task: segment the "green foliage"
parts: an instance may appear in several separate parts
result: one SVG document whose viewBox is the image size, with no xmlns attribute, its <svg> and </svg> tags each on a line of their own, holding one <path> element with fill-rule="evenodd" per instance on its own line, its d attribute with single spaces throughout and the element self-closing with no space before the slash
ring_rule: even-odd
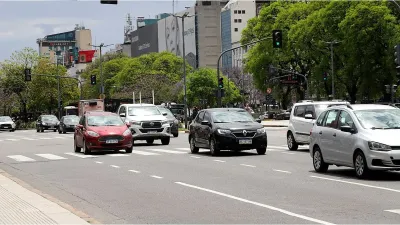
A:
<svg viewBox="0 0 400 225">
<path fill-rule="evenodd" d="M 35 129 L 36 127 L 36 121 L 28 122 L 17 121 L 16 124 L 16 129 L 18 130 L 22 130 Z"/>
</svg>

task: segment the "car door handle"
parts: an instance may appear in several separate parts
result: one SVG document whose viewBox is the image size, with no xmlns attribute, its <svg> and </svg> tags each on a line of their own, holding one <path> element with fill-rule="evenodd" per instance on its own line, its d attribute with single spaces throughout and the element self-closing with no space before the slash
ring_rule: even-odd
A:
<svg viewBox="0 0 400 225">
<path fill-rule="evenodd" d="M 333 136 L 336 137 L 336 133 L 334 133 Z"/>
<path fill-rule="evenodd" d="M 322 135 L 322 131 L 320 131 L 319 134 Z"/>
</svg>

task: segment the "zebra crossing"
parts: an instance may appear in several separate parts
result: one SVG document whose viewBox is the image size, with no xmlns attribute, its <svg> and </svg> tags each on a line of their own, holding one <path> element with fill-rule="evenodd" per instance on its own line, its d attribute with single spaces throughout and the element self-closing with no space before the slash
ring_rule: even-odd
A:
<svg viewBox="0 0 400 225">
<path fill-rule="evenodd" d="M 12 135 L 14 134 L 4 135 L 0 135 L 0 143 L 4 143 L 11 142 L 9 143 L 24 141 L 28 141 L 55 140 L 68 140 L 73 138 L 73 135 L 63 134 L 62 135 L 57 133 L 58 134 L 54 134 L 30 135 L 24 135 L 18 134 Z"/>
</svg>

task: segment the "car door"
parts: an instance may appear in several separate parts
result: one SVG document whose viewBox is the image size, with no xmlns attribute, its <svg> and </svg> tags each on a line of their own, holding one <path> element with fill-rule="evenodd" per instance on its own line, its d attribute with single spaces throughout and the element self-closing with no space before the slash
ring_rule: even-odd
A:
<svg viewBox="0 0 400 225">
<path fill-rule="evenodd" d="M 120 106 L 119 111 L 118 109 L 118 114 L 125 123 L 127 118 L 126 111 L 126 107 L 124 106 Z M 119 115 L 124 114 L 126 115 L 124 117 Z"/>
<path fill-rule="evenodd" d="M 203 120 L 205 111 L 200 111 L 194 122 L 194 132 L 196 143 L 199 146 L 204 146 L 204 142 L 203 144 L 202 139 L 203 134 L 200 132 L 202 132 L 201 125 L 202 127 L 201 123 Z"/>
<path fill-rule="evenodd" d="M 77 127 L 75 129 L 75 133 L 76 135 L 75 136 L 77 145 L 81 147 L 83 146 L 84 129 L 85 128 L 81 128 Z M 81 125 L 85 127 L 86 122 L 85 119 L 86 121 L 85 115 L 83 115 L 80 120 L 79 123 L 79 125 Z"/>
<path fill-rule="evenodd" d="M 300 105 L 295 107 L 293 116 L 292 123 L 294 129 L 296 142 L 302 143 L 306 141 L 309 134 L 310 133 L 304 133 L 305 128 L 304 128 L 306 120 L 305 121 L 304 115 L 305 117 L 305 112 L 306 106 L 304 105 Z"/>
<path fill-rule="evenodd" d="M 305 142 L 308 143 L 310 142 L 310 131 L 311 131 L 313 126 L 315 122 L 316 116 L 314 105 L 306 105 L 304 116 L 305 115 L 311 114 L 312 115 L 312 119 L 308 119 L 304 118 L 304 121 L 301 132 L 302 132 L 305 139 Z"/>
<path fill-rule="evenodd" d="M 337 119 L 340 111 L 338 110 L 331 110 L 327 112 L 327 114 L 324 120 L 323 125 L 320 129 L 319 133 L 318 133 L 320 137 L 320 147 L 325 161 L 330 162 L 337 162 L 337 154 L 335 153 L 336 147 L 335 149 L 336 142 L 335 144 L 337 133 Z"/>
<path fill-rule="evenodd" d="M 337 158 L 340 163 L 344 165 L 351 166 L 353 165 L 353 159 L 352 157 L 356 142 L 357 138 L 357 135 L 352 133 L 346 132 L 341 131 L 340 128 L 342 126 L 349 126 L 355 129 L 356 129 L 354 121 L 351 115 L 347 111 L 343 110 L 342 110 L 339 115 L 338 122 L 338 129 L 336 139 L 337 141 L 335 146 L 336 148 L 335 153 L 337 154 Z"/>
<path fill-rule="evenodd" d="M 201 136 L 200 138 L 203 145 L 209 147 L 209 142 L 211 134 L 211 126 L 209 125 L 204 125 L 200 124 L 200 130 Z M 211 125 L 212 123 L 212 121 L 210 112 L 205 111 L 203 121 L 208 121 Z"/>
</svg>

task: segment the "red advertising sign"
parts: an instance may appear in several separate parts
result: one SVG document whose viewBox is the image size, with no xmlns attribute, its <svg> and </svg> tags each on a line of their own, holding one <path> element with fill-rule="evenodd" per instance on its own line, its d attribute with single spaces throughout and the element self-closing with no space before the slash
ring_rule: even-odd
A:
<svg viewBox="0 0 400 225">
<path fill-rule="evenodd" d="M 92 62 L 94 55 L 96 51 L 94 50 L 87 50 L 83 51 L 79 51 L 79 63 L 87 63 Z"/>
</svg>

